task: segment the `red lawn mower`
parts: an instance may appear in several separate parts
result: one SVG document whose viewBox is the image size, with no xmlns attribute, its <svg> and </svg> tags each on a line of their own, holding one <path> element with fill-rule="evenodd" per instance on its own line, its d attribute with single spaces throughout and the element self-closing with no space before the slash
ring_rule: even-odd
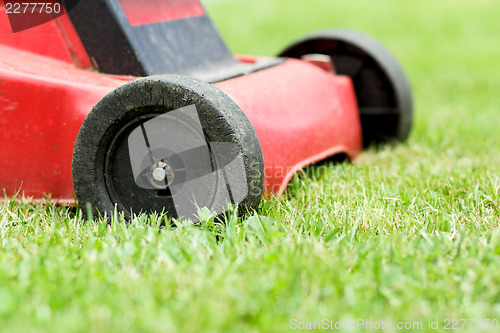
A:
<svg viewBox="0 0 500 333">
<path fill-rule="evenodd" d="M 39 201 L 49 194 L 53 201 L 71 204 L 76 197 L 85 214 L 111 215 L 116 211 L 129 218 L 138 213 L 165 213 L 174 218 L 196 219 L 197 207 L 206 207 L 220 214 L 226 212 L 229 203 L 251 208 L 257 207 L 264 193 L 282 193 L 294 173 L 305 166 L 336 156 L 345 156 L 352 161 L 367 145 L 407 139 L 412 121 L 412 93 L 403 69 L 393 55 L 373 39 L 356 32 L 344 30 L 325 30 L 308 35 L 289 46 L 277 57 L 233 56 L 198 0 L 85 0 L 66 7 L 67 13 L 37 27 L 13 33 L 9 20 L 13 7 L 0 6 L 0 185 L 9 197 L 20 193 Z"/>
</svg>

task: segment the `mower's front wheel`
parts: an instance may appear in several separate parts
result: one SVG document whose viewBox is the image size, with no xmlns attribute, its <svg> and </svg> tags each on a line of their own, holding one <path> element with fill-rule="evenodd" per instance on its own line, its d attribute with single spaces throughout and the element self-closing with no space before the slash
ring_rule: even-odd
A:
<svg viewBox="0 0 500 333">
<path fill-rule="evenodd" d="M 123 213 L 127 220 L 139 213 L 164 213 L 173 218 L 197 220 L 198 208 L 206 207 L 220 215 L 226 212 L 230 204 L 238 204 L 243 207 L 257 208 L 263 191 L 264 171 L 262 151 L 256 134 L 249 120 L 235 102 L 213 85 L 187 77 L 171 75 L 142 78 L 128 83 L 114 90 L 97 103 L 84 121 L 78 134 L 74 148 L 72 169 L 75 193 L 84 213 L 87 214 L 86 206 L 90 205 L 93 214 L 112 216 L 114 212 Z"/>
<path fill-rule="evenodd" d="M 353 82 L 359 107 L 360 116 L 362 125 L 364 145 L 396 141 L 403 141 L 408 137 L 412 123 L 413 103 L 411 87 L 403 68 L 394 55 L 385 47 L 374 39 L 359 32 L 338 29 L 320 31 L 307 35 L 295 42 L 283 51 L 279 56 L 299 59 L 307 55 L 316 54 L 327 55 L 331 57 L 337 74 L 349 76 Z"/>
</svg>

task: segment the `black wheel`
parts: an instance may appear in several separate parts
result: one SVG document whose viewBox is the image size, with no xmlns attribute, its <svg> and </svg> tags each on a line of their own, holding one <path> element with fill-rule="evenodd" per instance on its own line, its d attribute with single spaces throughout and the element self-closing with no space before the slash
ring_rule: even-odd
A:
<svg viewBox="0 0 500 333">
<path fill-rule="evenodd" d="M 198 80 L 176 75 L 166 75 L 143 78 L 130 82 L 112 91 L 96 105 L 85 119 L 76 139 L 73 155 L 73 182 L 76 195 L 85 215 L 87 203 L 91 205 L 93 214 L 112 216 L 116 210 L 128 219 L 138 213 L 166 213 L 169 217 L 197 220 L 197 208 L 207 207 L 219 214 L 226 212 L 229 204 L 238 204 L 243 207 L 256 208 L 260 202 L 263 190 L 264 176 L 263 156 L 257 136 L 249 120 L 235 102 L 214 86 Z"/>
<path fill-rule="evenodd" d="M 363 140 L 365 146 L 375 143 L 382 143 L 394 141 L 404 141 L 408 136 L 412 125 L 413 102 L 410 84 L 401 65 L 392 53 L 374 39 L 358 32 L 346 30 L 325 30 L 310 34 L 294 43 L 281 53 L 281 57 L 299 58 L 311 54 L 321 54 L 330 56 L 338 74 L 349 76 L 353 80 L 359 107 L 363 133 Z"/>
</svg>

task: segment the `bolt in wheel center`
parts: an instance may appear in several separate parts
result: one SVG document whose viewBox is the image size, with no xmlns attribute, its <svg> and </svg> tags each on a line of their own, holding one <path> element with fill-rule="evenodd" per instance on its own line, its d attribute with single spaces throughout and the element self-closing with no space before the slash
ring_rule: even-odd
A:
<svg viewBox="0 0 500 333">
<path fill-rule="evenodd" d="M 148 179 L 153 186 L 160 189 L 164 189 L 171 185 L 174 179 L 174 172 L 172 168 L 168 163 L 163 160 L 157 161 L 152 164 L 149 169 L 148 174 Z"/>
</svg>

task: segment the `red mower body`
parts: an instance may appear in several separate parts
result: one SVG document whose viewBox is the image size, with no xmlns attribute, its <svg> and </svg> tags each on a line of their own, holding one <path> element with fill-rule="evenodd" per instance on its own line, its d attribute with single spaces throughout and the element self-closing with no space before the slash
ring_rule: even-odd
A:
<svg viewBox="0 0 500 333">
<path fill-rule="evenodd" d="M 12 34 L 4 7 L 0 6 L 0 186 L 8 196 L 21 195 L 39 200 L 49 195 L 52 200 L 63 203 L 74 203 L 74 195 L 71 166 L 74 143 L 81 125 L 91 108 L 111 91 L 127 81 L 135 80 L 137 76 L 100 73 L 91 67 L 92 63 L 75 30 L 66 15 L 37 27 Z M 215 86 L 232 98 L 241 108 L 252 123 L 261 145 L 265 164 L 265 193 L 282 193 L 294 173 L 305 166 L 338 154 L 346 154 L 352 161 L 363 148 L 361 124 L 353 83 L 349 77 L 335 74 L 311 62 L 288 58 L 281 63 L 252 73 L 214 82 Z M 237 57 L 238 61 L 249 64 L 260 60 L 252 57 Z M 199 14 L 200 7 L 194 6 L 191 11 Z"/>
</svg>

